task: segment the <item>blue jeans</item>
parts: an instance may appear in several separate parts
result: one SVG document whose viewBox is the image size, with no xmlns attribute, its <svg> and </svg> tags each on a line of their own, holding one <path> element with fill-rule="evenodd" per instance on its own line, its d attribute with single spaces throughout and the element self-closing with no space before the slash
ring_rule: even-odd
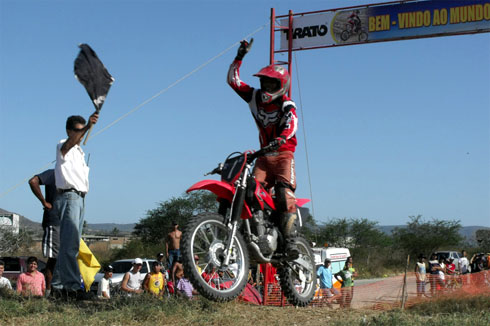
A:
<svg viewBox="0 0 490 326">
<path fill-rule="evenodd" d="M 180 249 L 176 249 L 172 250 L 168 250 L 169 257 L 168 258 L 168 269 L 172 269 L 173 264 L 181 254 L 180 253 Z"/>
<path fill-rule="evenodd" d="M 77 290 L 81 289 L 81 278 L 77 260 L 84 219 L 84 198 L 73 192 L 66 192 L 57 195 L 53 205 L 53 208 L 60 218 L 60 245 L 52 283 L 52 287 L 56 289 Z"/>
</svg>

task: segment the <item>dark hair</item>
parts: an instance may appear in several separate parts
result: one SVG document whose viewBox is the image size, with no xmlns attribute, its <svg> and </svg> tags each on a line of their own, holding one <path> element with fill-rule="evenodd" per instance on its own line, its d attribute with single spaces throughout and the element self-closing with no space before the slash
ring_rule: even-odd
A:
<svg viewBox="0 0 490 326">
<path fill-rule="evenodd" d="M 77 115 L 78 116 L 71 116 L 67 118 L 66 125 L 66 129 L 69 130 L 73 130 L 75 129 L 75 125 L 79 123 L 84 125 L 86 124 L 86 120 L 82 117 Z"/>
<path fill-rule="evenodd" d="M 5 266 L 5 262 L 2 260 L 0 260 L 0 266 Z"/>
<path fill-rule="evenodd" d="M 327 258 L 327 259 L 324 260 L 324 264 L 332 263 L 331 262 L 331 260 Z"/>
<path fill-rule="evenodd" d="M 38 259 L 34 256 L 32 256 L 27 259 L 27 264 L 29 264 L 33 262 L 34 262 L 38 263 Z"/>
</svg>

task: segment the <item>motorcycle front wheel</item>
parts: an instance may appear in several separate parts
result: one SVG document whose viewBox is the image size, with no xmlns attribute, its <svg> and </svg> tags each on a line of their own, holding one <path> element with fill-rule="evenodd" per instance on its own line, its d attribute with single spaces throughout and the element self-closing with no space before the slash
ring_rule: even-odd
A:
<svg viewBox="0 0 490 326">
<path fill-rule="evenodd" d="M 197 291 L 208 299 L 221 302 L 229 301 L 237 297 L 243 290 L 247 283 L 249 267 L 248 253 L 243 237 L 238 232 L 233 239 L 228 266 L 223 265 L 226 254 L 226 247 L 232 230 L 224 224 L 222 215 L 215 213 L 204 213 L 193 217 L 189 220 L 183 231 L 181 250 L 185 274 Z"/>
<path fill-rule="evenodd" d="M 300 252 L 299 256 L 296 260 L 283 264 L 278 270 L 281 287 L 288 301 L 293 305 L 303 307 L 309 304 L 313 299 L 316 289 L 317 283 L 316 274 L 316 270 L 313 251 L 306 240 L 299 236 L 295 241 Z"/>
</svg>

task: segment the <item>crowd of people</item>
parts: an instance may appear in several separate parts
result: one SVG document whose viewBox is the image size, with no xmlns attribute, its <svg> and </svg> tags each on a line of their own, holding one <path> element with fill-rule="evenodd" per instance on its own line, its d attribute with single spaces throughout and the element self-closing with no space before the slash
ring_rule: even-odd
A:
<svg viewBox="0 0 490 326">
<path fill-rule="evenodd" d="M 457 262 L 453 258 L 440 255 L 433 253 L 430 257 L 426 264 L 427 258 L 422 254 L 418 256 L 418 260 L 415 266 L 416 285 L 418 297 L 427 296 L 433 296 L 454 289 L 462 287 L 465 284 L 470 284 L 469 274 L 472 272 L 478 272 L 489 267 L 485 262 L 486 256 L 480 257 L 477 253 L 469 260 L 467 256 L 467 252 L 463 250 L 460 257 Z M 430 289 L 428 292 L 425 285 L 429 283 Z"/>
</svg>

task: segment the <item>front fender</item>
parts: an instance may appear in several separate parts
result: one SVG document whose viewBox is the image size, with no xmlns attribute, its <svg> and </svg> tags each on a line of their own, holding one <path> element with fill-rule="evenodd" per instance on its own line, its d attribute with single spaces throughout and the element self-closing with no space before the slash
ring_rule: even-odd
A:
<svg viewBox="0 0 490 326">
<path fill-rule="evenodd" d="M 225 199 L 231 203 L 233 199 L 235 190 L 233 186 L 227 183 L 221 181 L 215 180 L 203 180 L 198 182 L 187 189 L 187 193 L 194 191 L 201 190 L 207 190 L 217 195 L 219 199 Z M 246 219 L 251 218 L 252 215 L 250 209 L 246 203 L 244 203 L 244 208 L 241 215 L 241 219 Z"/>
</svg>

